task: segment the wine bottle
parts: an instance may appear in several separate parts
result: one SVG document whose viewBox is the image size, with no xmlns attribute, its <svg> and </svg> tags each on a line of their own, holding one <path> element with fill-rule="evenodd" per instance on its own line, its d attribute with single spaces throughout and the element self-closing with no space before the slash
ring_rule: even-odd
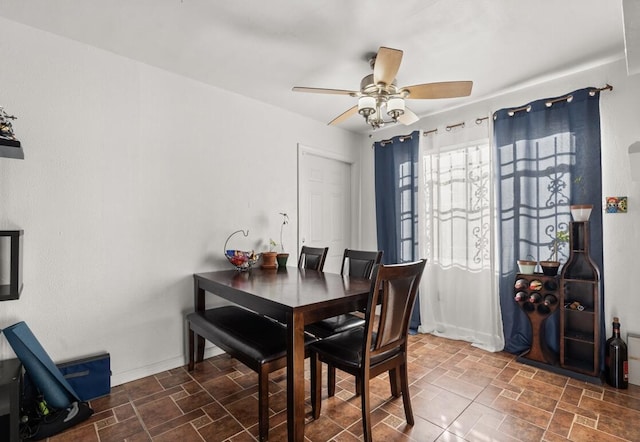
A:
<svg viewBox="0 0 640 442">
<path fill-rule="evenodd" d="M 555 305 L 557 302 L 557 298 L 555 295 L 551 294 L 547 294 L 544 298 L 544 305 L 548 306 Z"/>
<path fill-rule="evenodd" d="M 527 295 L 527 293 L 522 291 L 520 291 L 515 294 L 514 298 L 516 302 L 524 301 Z"/>
<path fill-rule="evenodd" d="M 620 325 L 618 317 L 613 317 L 613 332 L 612 337 L 607 340 L 605 350 L 605 375 L 608 384 L 615 388 L 624 389 L 628 388 L 628 353 L 626 344 L 620 336 Z"/>
<path fill-rule="evenodd" d="M 520 290 L 527 289 L 529 285 L 529 282 L 525 279 L 519 279 L 515 282 L 514 286 L 516 290 Z"/>
<path fill-rule="evenodd" d="M 541 297 L 539 293 L 532 293 L 529 298 L 529 301 L 532 303 L 538 303 L 541 301 Z"/>
<path fill-rule="evenodd" d="M 544 304 L 538 304 L 537 309 L 538 313 L 542 315 L 546 315 L 550 313 L 551 311 L 551 310 L 547 305 L 543 303 Z"/>
</svg>

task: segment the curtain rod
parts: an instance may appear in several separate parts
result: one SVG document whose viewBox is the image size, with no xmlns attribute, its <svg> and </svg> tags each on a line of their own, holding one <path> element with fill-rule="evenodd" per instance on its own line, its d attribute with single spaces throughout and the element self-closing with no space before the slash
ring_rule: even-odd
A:
<svg viewBox="0 0 640 442">
<path fill-rule="evenodd" d="M 568 95 L 544 102 L 547 107 L 551 107 L 555 103 L 563 101 L 572 102 L 573 97 L 570 93 Z M 531 109 L 531 105 L 526 105 L 521 107 L 508 110 L 508 115 L 512 116 L 521 111 L 525 111 L 529 112 Z M 604 87 L 598 88 L 594 88 L 589 91 L 590 96 L 594 96 L 596 92 L 601 92 L 606 90 L 611 91 L 613 90 L 613 86 L 607 83 Z M 460 127 L 465 127 L 465 122 L 463 122 L 446 126 L 446 130 L 450 132 L 453 128 Z M 421 135 L 426 136 L 432 133 L 438 133 L 438 128 L 430 130 L 423 131 Z M 392 139 L 382 140 L 379 142 L 383 147 L 392 143 Z M 475 121 L 476 124 L 482 124 L 483 121 L 488 119 L 490 117 L 478 117 Z M 407 139 L 411 139 L 411 134 L 407 135 L 403 135 L 399 137 L 400 141 L 403 142 Z M 374 147 L 375 143 L 373 143 L 372 148 Z"/>
<path fill-rule="evenodd" d="M 465 122 L 463 122 L 451 125 L 446 126 L 446 130 L 449 131 L 456 127 L 465 127 Z M 437 128 L 421 132 L 424 137 L 432 133 L 437 133 L 438 129 Z M 403 142 L 407 139 L 412 139 L 412 134 L 407 135 L 403 135 L 399 136 L 399 141 Z M 391 138 L 386 140 L 379 141 L 380 145 L 383 147 L 393 142 Z M 490 117 L 480 117 L 476 118 L 475 123 L 479 125 L 485 120 L 486 120 Z M 372 143 L 372 148 L 374 147 L 375 143 Z"/>
<path fill-rule="evenodd" d="M 463 122 L 451 125 L 446 126 L 446 130 L 449 131 L 454 128 L 457 127 L 465 127 L 465 123 L 463 120 Z M 486 117 L 480 117 L 476 118 L 475 123 L 478 125 L 482 124 L 483 121 L 489 119 L 489 117 L 484 116 Z M 426 136 L 432 133 L 438 133 L 438 128 L 426 131 L 423 131 L 422 136 Z"/>
<path fill-rule="evenodd" d="M 446 126 L 446 131 L 451 131 L 453 128 L 460 127 L 464 128 L 465 127 L 465 123 L 463 120 L 463 122 L 455 124 L 449 125 Z"/>
<path fill-rule="evenodd" d="M 436 129 L 434 129 L 426 131 L 423 132 L 423 136 L 426 136 L 430 134 L 431 133 L 437 133 L 438 131 L 437 127 Z"/>
<path fill-rule="evenodd" d="M 409 134 L 405 135 L 400 135 L 399 138 L 400 142 L 403 142 L 408 139 L 412 139 L 412 134 Z M 379 141 L 380 145 L 383 147 L 389 144 L 392 144 L 394 140 L 390 139 L 386 139 L 388 140 L 383 140 Z M 372 143 L 372 148 L 374 147 L 375 143 Z"/>
<path fill-rule="evenodd" d="M 573 95 L 569 94 L 564 96 L 549 100 L 545 102 L 546 107 L 550 107 L 555 103 L 564 101 L 571 102 L 573 99 Z M 530 112 L 531 108 L 531 105 L 527 105 L 520 107 L 511 109 L 507 112 L 509 116 L 514 116 L 515 113 L 523 111 Z M 607 90 L 612 91 L 614 87 L 607 83 L 606 86 L 599 88 L 593 88 L 589 90 L 589 95 L 594 96 L 597 92 L 601 92 Z"/>
<path fill-rule="evenodd" d="M 591 96 L 595 95 L 595 92 L 600 92 L 606 90 L 611 91 L 613 90 L 613 86 L 607 83 L 606 86 L 605 86 L 601 88 L 595 88 L 590 91 L 590 94 Z"/>
</svg>

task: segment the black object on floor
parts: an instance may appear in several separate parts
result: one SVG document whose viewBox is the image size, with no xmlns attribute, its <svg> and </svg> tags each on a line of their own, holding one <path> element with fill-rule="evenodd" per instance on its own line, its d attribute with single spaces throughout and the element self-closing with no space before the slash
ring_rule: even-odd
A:
<svg viewBox="0 0 640 442">
<path fill-rule="evenodd" d="M 47 414 L 43 415 L 39 409 L 26 415 L 27 421 L 21 425 L 21 438 L 26 441 L 38 441 L 57 434 L 89 418 L 93 413 L 87 402 L 73 402 L 68 408 L 59 410 L 48 410 Z"/>
</svg>

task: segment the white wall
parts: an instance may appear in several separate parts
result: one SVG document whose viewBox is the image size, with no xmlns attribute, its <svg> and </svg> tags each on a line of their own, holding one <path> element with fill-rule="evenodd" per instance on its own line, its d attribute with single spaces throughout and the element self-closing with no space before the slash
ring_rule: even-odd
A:
<svg viewBox="0 0 640 442">
<path fill-rule="evenodd" d="M 628 147 L 632 142 L 640 140 L 640 75 L 627 76 L 624 60 L 618 60 L 605 65 L 551 80 L 450 111 L 426 117 L 411 127 L 397 127 L 377 133 L 373 138 L 363 141 L 362 152 L 362 166 L 363 174 L 362 195 L 366 197 L 361 203 L 369 212 L 363 210 L 363 231 L 375 233 L 375 221 L 367 224 L 367 220 L 375 220 L 375 202 L 373 198 L 373 171 L 373 160 L 371 142 L 389 138 L 398 134 L 407 134 L 418 129 L 423 131 L 437 129 L 442 134 L 447 126 L 465 121 L 466 125 L 475 125 L 476 118 L 492 115 L 495 111 L 507 107 L 517 107 L 538 99 L 557 96 L 586 87 L 601 87 L 609 83 L 614 87 L 613 92 L 603 91 L 600 98 L 601 110 L 603 188 L 603 205 L 605 196 L 627 196 L 629 205 L 627 214 L 607 214 L 603 215 L 604 244 L 605 318 L 608 336 L 611 332 L 612 316 L 618 316 L 622 324 L 624 338 L 627 332 L 640 333 L 640 294 L 633 284 L 637 263 L 634 256 L 640 245 L 640 182 L 632 180 L 628 151 Z"/>
<path fill-rule="evenodd" d="M 0 303 L 0 328 L 25 320 L 54 361 L 62 361 L 108 350 L 112 356 L 113 385 L 185 364 L 184 313 L 193 309 L 192 273 L 231 267 L 222 256 L 225 238 L 236 229 L 250 229 L 249 238 L 234 237 L 230 247 L 261 249 L 269 237 L 279 238 L 282 210 L 291 215 L 291 228 L 285 230 L 285 244 L 297 244 L 297 143 L 337 152 L 358 162 L 360 137 L 256 101 L 187 79 L 113 54 L 0 18 L 0 105 L 18 117 L 13 126 L 24 147 L 25 161 L 0 158 L 0 227 L 24 229 L 24 288 L 20 300 Z M 14 355 L 4 338 L 0 338 L 0 358 Z"/>
</svg>

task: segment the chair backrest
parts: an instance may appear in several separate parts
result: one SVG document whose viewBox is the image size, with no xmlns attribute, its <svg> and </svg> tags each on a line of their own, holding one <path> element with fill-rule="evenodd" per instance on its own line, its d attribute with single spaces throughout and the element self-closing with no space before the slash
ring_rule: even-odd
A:
<svg viewBox="0 0 640 442">
<path fill-rule="evenodd" d="M 382 251 L 363 251 L 359 250 L 345 249 L 341 269 L 341 275 L 345 275 L 345 269 L 348 269 L 348 276 L 367 278 L 371 278 L 373 270 L 376 265 L 380 264 L 383 253 Z"/>
<path fill-rule="evenodd" d="M 298 268 L 302 268 L 312 270 L 323 271 L 324 266 L 325 262 L 328 252 L 328 247 L 321 248 L 302 246 L 299 258 L 298 264 Z"/>
<path fill-rule="evenodd" d="M 406 344 L 410 319 L 425 265 L 426 259 L 410 263 L 378 266 L 374 272 L 366 313 L 366 331 L 363 346 L 364 361 L 374 359 L 378 355 L 406 350 Z M 379 306 L 379 317 L 376 319 L 376 306 Z"/>
</svg>

